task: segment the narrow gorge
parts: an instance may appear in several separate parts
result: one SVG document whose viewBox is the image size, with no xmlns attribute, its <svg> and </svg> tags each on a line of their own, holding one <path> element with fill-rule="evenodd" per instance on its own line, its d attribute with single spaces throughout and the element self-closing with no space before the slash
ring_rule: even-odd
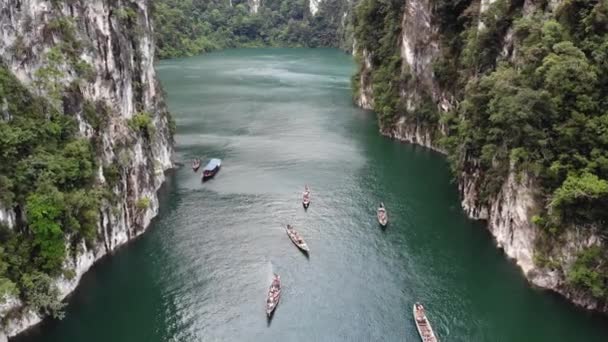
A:
<svg viewBox="0 0 608 342">
<path fill-rule="evenodd" d="M 2 291 L 0 340 L 13 336 L 38 322 L 46 315 L 61 315 L 61 300 L 77 286 L 81 277 L 95 261 L 143 233 L 158 210 L 157 191 L 165 179 L 164 171 L 172 167 L 172 125 L 154 69 L 154 49 L 149 1 L 81 1 L 5 0 L 0 5 L 0 136 L 2 159 L 0 170 L 0 241 L 0 287 Z"/>
<path fill-rule="evenodd" d="M 608 335 L 608 257 L 607 240 L 608 165 L 608 2 L 601 0 L 1 0 L 0 5 L 0 341 L 57 342 L 71 341 L 328 340 L 352 339 L 401 341 L 419 338 L 409 307 L 422 300 L 440 340 L 604 341 Z M 271 274 L 280 273 L 285 285 L 284 297 L 271 324 L 261 310 Z M 222 172 L 205 185 L 189 165 L 166 172 L 194 158 L 222 158 Z M 303 233 L 312 251 L 308 259 L 293 251 L 283 229 L 290 222 Z M 385 230 L 377 227 L 374 210 L 380 202 L 386 204 L 391 222 Z M 312 206 L 305 212 L 299 202 L 304 183 L 312 187 Z M 128 250 L 118 248 L 140 237 Z M 88 274 L 93 264 L 113 253 Z M 156 216 L 150 232 L 141 237 Z"/>
<path fill-rule="evenodd" d="M 608 4 L 604 1 L 462 0 L 458 1 L 428 0 L 391 1 L 361 0 L 356 8 L 354 20 L 356 51 L 360 69 L 353 80 L 357 105 L 377 112 L 382 134 L 400 140 L 421 145 L 447 154 L 457 179 L 463 208 L 471 218 L 485 221 L 498 246 L 517 263 L 532 284 L 559 292 L 577 304 L 592 310 L 607 312 L 608 280 L 607 255 L 605 245 L 606 216 L 602 212 L 608 202 L 606 112 L 608 69 L 605 62 L 608 51 Z"/>
</svg>

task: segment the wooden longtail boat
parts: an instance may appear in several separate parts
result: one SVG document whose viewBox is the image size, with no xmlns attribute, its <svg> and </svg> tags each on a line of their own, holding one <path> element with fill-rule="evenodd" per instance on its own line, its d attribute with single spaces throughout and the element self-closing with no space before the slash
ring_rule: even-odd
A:
<svg viewBox="0 0 608 342">
<path fill-rule="evenodd" d="M 415 303 L 413 307 L 413 311 L 414 319 L 418 331 L 422 341 L 425 342 L 438 342 L 436 337 L 426 316 L 424 307 L 419 303 Z"/>
<path fill-rule="evenodd" d="M 200 167 L 201 165 L 201 163 L 200 159 L 194 159 L 192 162 L 192 168 L 195 173 Z"/>
<path fill-rule="evenodd" d="M 302 237 L 300 235 L 291 225 L 287 225 L 286 231 L 292 242 L 299 248 L 303 251 L 308 253 L 309 249 L 306 243 Z"/>
<path fill-rule="evenodd" d="M 274 278 L 272 283 L 269 289 L 266 305 L 266 309 L 267 317 L 270 318 L 279 302 L 281 293 L 281 285 L 280 276 L 274 273 Z"/>
<path fill-rule="evenodd" d="M 380 225 L 384 227 L 388 224 L 388 215 L 383 203 L 381 203 L 379 208 L 377 210 L 377 218 Z"/>
<path fill-rule="evenodd" d="M 305 209 L 306 209 L 309 207 L 310 203 L 310 191 L 308 187 L 309 186 L 305 186 L 305 190 L 303 193 L 303 197 L 302 202 Z"/>
</svg>

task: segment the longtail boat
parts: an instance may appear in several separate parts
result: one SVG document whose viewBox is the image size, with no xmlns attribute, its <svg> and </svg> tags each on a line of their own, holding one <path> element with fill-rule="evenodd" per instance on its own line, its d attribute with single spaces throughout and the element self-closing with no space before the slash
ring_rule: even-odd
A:
<svg viewBox="0 0 608 342">
<path fill-rule="evenodd" d="M 304 240 L 300 235 L 291 225 L 287 225 L 286 231 L 291 240 L 298 248 L 307 253 L 309 252 L 309 248 Z"/>
<path fill-rule="evenodd" d="M 220 170 L 221 164 L 221 160 L 219 159 L 215 159 L 215 158 L 210 160 L 203 170 L 203 173 L 202 180 L 205 181 L 213 177 Z"/>
<path fill-rule="evenodd" d="M 195 173 L 200 167 L 201 165 L 201 163 L 200 159 L 194 159 L 192 162 L 192 168 Z"/>
<path fill-rule="evenodd" d="M 310 203 L 310 191 L 307 185 L 306 185 L 303 193 L 303 197 L 302 202 L 305 209 L 306 209 L 309 207 Z"/>
<path fill-rule="evenodd" d="M 426 316 L 425 310 L 421 303 L 414 303 L 413 310 L 414 320 L 416 324 L 420 337 L 423 342 L 436 342 L 438 341 Z"/>
<path fill-rule="evenodd" d="M 279 302 L 281 293 L 281 285 L 280 276 L 274 273 L 274 278 L 272 283 L 269 289 L 266 305 L 266 311 L 268 318 L 270 318 L 275 309 Z"/>
<path fill-rule="evenodd" d="M 377 210 L 377 218 L 380 225 L 384 227 L 388 224 L 388 215 L 383 203 L 381 203 L 379 208 Z"/>
</svg>

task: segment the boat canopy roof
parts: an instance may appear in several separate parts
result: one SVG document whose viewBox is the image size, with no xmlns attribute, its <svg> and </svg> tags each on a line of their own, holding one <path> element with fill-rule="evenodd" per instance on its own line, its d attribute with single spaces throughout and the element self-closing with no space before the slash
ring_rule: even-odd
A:
<svg viewBox="0 0 608 342">
<path fill-rule="evenodd" d="M 204 170 L 210 171 L 215 169 L 217 167 L 221 165 L 221 160 L 219 159 L 213 158 L 215 159 L 211 159 L 207 165 L 205 166 Z"/>
</svg>

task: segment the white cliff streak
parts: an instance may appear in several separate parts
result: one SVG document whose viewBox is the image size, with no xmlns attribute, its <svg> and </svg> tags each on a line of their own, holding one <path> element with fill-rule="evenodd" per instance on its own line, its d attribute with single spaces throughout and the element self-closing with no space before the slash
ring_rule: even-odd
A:
<svg viewBox="0 0 608 342">
<path fill-rule="evenodd" d="M 78 58 L 89 63 L 95 71 L 95 78 L 90 82 L 80 82 L 79 90 L 84 100 L 105 104 L 109 109 L 109 123 L 100 134 L 101 152 L 98 156 L 101 163 L 105 165 L 118 162 L 121 166 L 121 179 L 112 189 L 118 197 L 118 204 L 104 203 L 98 225 L 98 241 L 93 248 L 89 248 L 83 243 L 77 256 L 66 261 L 66 268 L 74 270 L 75 275 L 72 279 L 60 278 L 55 282 L 63 298 L 74 290 L 83 274 L 99 259 L 144 232 L 152 219 L 157 214 L 159 204 L 156 192 L 165 180 L 164 171 L 171 167 L 172 140 L 169 128 L 169 120 L 154 69 L 154 50 L 148 0 L 126 1 L 81 0 L 54 5 L 50 2 L 41 0 L 3 0 L 0 6 L 0 59 L 24 85 L 32 87 L 36 71 L 46 63 L 45 54 L 51 47 L 61 42 L 64 37 L 58 33 L 49 33 L 47 25 L 53 19 L 66 18 L 74 23 L 76 38 L 87 46 Z M 0 315 L 3 324 L 0 328 L 0 338 L 15 335 L 40 321 L 40 316 L 24 308 L 20 300 L 16 298 L 6 298 L 0 306 Z M 154 133 L 148 138 L 134 132 L 127 126 L 127 120 L 139 112 L 149 113 L 155 127 Z M 59 81 L 66 86 L 79 79 L 77 72 L 67 62 L 60 67 L 64 77 Z M 94 133 L 80 114 L 82 102 L 73 107 L 75 117 L 79 120 L 80 134 L 89 137 Z M 12 227 L 15 223 L 15 214 L 12 210 L 0 207 L 0 222 Z M 122 8 L 130 8 L 136 15 L 129 23 L 119 15 Z M 18 40 L 28 53 L 14 55 L 13 46 Z M 142 199 L 147 199 L 149 203 L 146 209 L 135 204 Z M 105 182 L 101 169 L 97 181 Z"/>
<path fill-rule="evenodd" d="M 0 207 L 0 224 L 2 224 L 8 226 L 8 228 L 12 228 L 15 224 L 15 214 L 12 210 Z"/>
<path fill-rule="evenodd" d="M 259 9 L 261 0 L 248 0 L 248 2 L 249 8 L 251 13 L 257 13 Z"/>
<path fill-rule="evenodd" d="M 360 75 L 359 85 L 360 89 L 356 99 L 357 105 L 365 109 L 372 110 L 374 105 L 373 102 L 373 93 L 371 75 L 370 73 L 372 68 L 371 61 L 371 57 L 367 51 L 363 49 L 362 53 L 363 63 L 363 69 Z"/>
<path fill-rule="evenodd" d="M 482 14 L 486 12 L 487 10 L 496 0 L 481 0 L 480 7 L 480 14 Z M 485 28 L 485 27 L 484 23 L 480 20 L 478 24 L 478 30 L 481 30 Z"/>
<path fill-rule="evenodd" d="M 318 12 L 319 6 L 321 2 L 321 0 L 309 0 L 309 9 L 311 14 L 314 15 Z"/>
</svg>

